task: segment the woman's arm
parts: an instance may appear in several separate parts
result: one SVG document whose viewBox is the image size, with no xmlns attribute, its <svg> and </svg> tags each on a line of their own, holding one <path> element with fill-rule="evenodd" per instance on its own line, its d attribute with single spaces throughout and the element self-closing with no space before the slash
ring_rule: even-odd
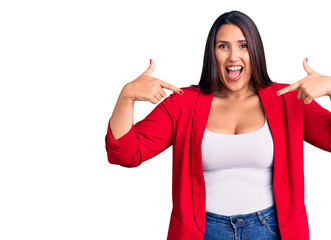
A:
<svg viewBox="0 0 331 240">
<path fill-rule="evenodd" d="M 109 122 L 110 128 L 111 133 L 114 140 L 118 139 L 124 135 L 129 131 L 132 126 L 133 122 L 133 118 L 134 102 L 130 98 L 125 95 L 126 89 L 126 85 L 125 85 L 122 90 L 119 96 L 111 117 Z"/>
<path fill-rule="evenodd" d="M 120 135 L 127 130 L 120 131 L 122 130 L 117 131 L 120 137 L 115 140 L 113 137 L 112 132 L 115 128 L 111 130 L 110 123 L 108 126 L 107 132 L 105 140 L 108 160 L 110 164 L 117 164 L 126 167 L 136 167 L 140 165 L 145 161 L 157 155 L 172 145 L 173 134 L 173 130 L 175 127 L 177 110 L 178 104 L 175 99 L 179 96 L 177 93 L 172 93 L 161 102 L 142 120 L 133 125 L 132 123 L 127 133 L 121 136 Z M 125 111 L 132 113 L 130 107 L 126 107 Z M 122 113 L 116 116 L 124 116 L 122 111 L 118 110 Z M 124 127 L 128 127 L 128 125 L 123 124 Z M 117 120 L 121 121 L 121 117 Z M 120 126 L 122 122 L 117 125 Z M 119 102 L 120 107 L 121 102 Z"/>
<path fill-rule="evenodd" d="M 133 125 L 133 113 L 135 101 L 149 101 L 156 104 L 166 95 L 163 88 L 168 89 L 180 94 L 180 89 L 164 81 L 150 76 L 154 69 L 154 61 L 151 61 L 149 66 L 145 72 L 141 74 L 138 78 L 124 86 L 120 94 L 112 115 L 108 124 L 107 134 L 105 139 L 108 161 L 113 164 L 121 165 L 127 167 L 134 167 L 139 166 L 142 162 L 151 158 L 158 154 L 170 146 L 172 142 L 173 119 L 175 115 L 174 93 L 165 99 L 158 105 L 154 109 L 146 118 Z"/>
<path fill-rule="evenodd" d="M 326 151 L 331 152 L 331 112 L 321 106 L 313 99 L 312 102 L 308 104 L 303 104 L 303 127 L 304 141 L 305 141 L 317 147 Z"/>
<path fill-rule="evenodd" d="M 308 76 L 294 83 L 289 85 L 282 89 L 277 91 L 277 95 L 279 96 L 298 89 L 297 96 L 298 99 L 302 99 L 303 103 L 303 128 L 304 140 L 317 147 L 326 151 L 331 152 L 331 112 L 325 109 L 318 104 L 314 99 L 323 96 L 329 96 L 331 100 L 331 77 L 322 75 L 315 71 L 309 66 L 306 58 L 303 62 L 303 66 L 308 75 Z"/>
</svg>

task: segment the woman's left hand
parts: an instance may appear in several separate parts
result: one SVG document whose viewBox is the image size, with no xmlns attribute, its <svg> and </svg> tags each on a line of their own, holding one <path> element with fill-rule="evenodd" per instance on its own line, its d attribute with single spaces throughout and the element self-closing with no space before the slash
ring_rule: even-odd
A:
<svg viewBox="0 0 331 240">
<path fill-rule="evenodd" d="M 303 100 L 305 104 L 309 104 L 314 99 L 323 96 L 329 96 L 331 101 L 331 77 L 322 75 L 313 70 L 308 64 L 306 60 L 306 58 L 303 63 L 303 66 L 305 70 L 308 74 L 308 76 L 276 92 L 281 94 L 277 95 L 279 96 L 288 92 L 293 91 L 298 89 L 297 98 Z"/>
</svg>

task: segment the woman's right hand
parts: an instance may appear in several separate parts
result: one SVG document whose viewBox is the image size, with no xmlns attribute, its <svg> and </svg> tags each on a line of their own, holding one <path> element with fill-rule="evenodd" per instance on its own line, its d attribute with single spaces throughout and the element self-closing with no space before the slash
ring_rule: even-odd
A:
<svg viewBox="0 0 331 240">
<path fill-rule="evenodd" d="M 152 103 L 157 104 L 166 94 L 163 89 L 164 88 L 168 89 L 182 95 L 180 91 L 182 91 L 181 89 L 174 86 L 164 81 L 157 78 L 152 77 L 151 75 L 155 67 L 153 59 L 149 66 L 145 72 L 144 72 L 137 78 L 131 82 L 127 83 L 122 90 L 122 94 L 133 101 L 149 101 Z"/>
</svg>

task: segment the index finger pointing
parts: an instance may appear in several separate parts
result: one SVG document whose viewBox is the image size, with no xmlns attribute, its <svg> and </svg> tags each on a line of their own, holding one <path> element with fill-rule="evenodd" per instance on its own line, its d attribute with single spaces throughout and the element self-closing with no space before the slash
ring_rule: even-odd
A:
<svg viewBox="0 0 331 240">
<path fill-rule="evenodd" d="M 182 93 L 183 91 L 181 89 L 176 87 L 171 84 L 161 80 L 160 84 L 161 86 L 162 87 L 170 90 L 182 95 L 181 91 Z"/>
<path fill-rule="evenodd" d="M 279 96 L 288 92 L 290 92 L 298 89 L 299 85 L 297 82 L 295 83 L 290 85 L 282 89 L 277 91 L 277 96 Z"/>
</svg>

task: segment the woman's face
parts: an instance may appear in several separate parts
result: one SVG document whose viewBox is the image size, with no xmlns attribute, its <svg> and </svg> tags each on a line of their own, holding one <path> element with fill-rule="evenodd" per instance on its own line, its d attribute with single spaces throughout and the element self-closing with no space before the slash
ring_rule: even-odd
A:
<svg viewBox="0 0 331 240">
<path fill-rule="evenodd" d="M 248 90 L 252 73 L 252 71 L 248 49 L 246 39 L 243 33 L 239 27 L 233 24 L 223 24 L 218 30 L 216 36 L 216 40 L 215 53 L 218 66 L 218 70 L 219 76 L 224 86 L 231 91 L 236 92 L 242 90 Z"/>
</svg>

